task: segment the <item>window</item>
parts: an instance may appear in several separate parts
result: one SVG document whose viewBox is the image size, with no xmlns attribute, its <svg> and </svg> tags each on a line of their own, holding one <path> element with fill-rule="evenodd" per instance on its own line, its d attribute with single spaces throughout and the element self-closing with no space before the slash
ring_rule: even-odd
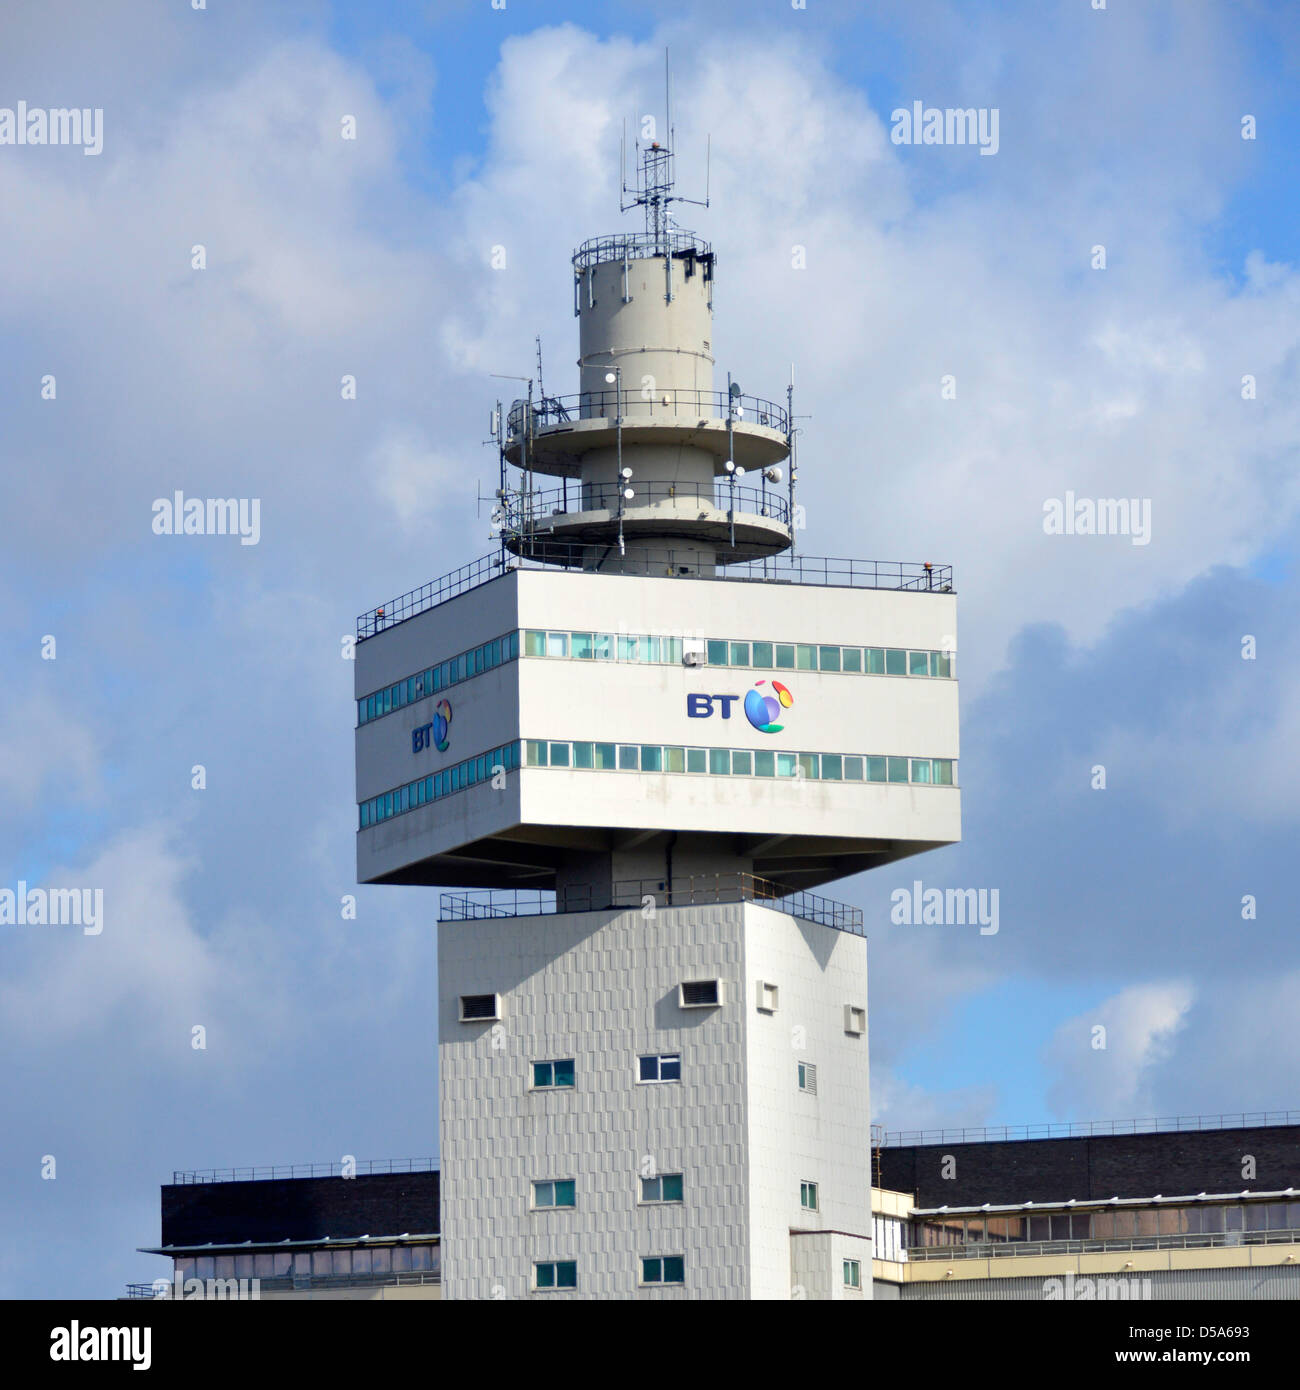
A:
<svg viewBox="0 0 1300 1390">
<path fill-rule="evenodd" d="M 643 1082 L 675 1082 L 681 1080 L 680 1054 L 658 1054 L 639 1057 L 639 1080 Z"/>
<path fill-rule="evenodd" d="M 534 1289 L 572 1289 L 577 1287 L 576 1261 L 553 1261 L 534 1264 Z"/>
<path fill-rule="evenodd" d="M 846 1259 L 843 1262 L 843 1283 L 846 1288 L 855 1289 L 861 1289 L 861 1261 Z"/>
<path fill-rule="evenodd" d="M 659 1176 L 641 1179 L 641 1202 L 646 1203 L 679 1203 L 683 1201 L 683 1174 L 665 1174 Z"/>
<path fill-rule="evenodd" d="M 841 649 L 837 646 L 819 646 L 819 670 L 824 671 L 841 671 Z"/>
<path fill-rule="evenodd" d="M 707 660 L 710 665 L 728 666 L 729 644 L 725 641 L 719 641 L 709 640 L 707 644 Z"/>
<path fill-rule="evenodd" d="M 791 644 L 777 644 L 776 649 L 776 669 L 795 669 L 795 647 Z"/>
<path fill-rule="evenodd" d="M 730 647 L 730 665 L 734 667 L 746 667 L 750 665 L 750 644 L 746 642 L 731 642 Z"/>
<path fill-rule="evenodd" d="M 679 988 L 679 1006 L 683 1008 L 699 1008 L 720 1006 L 722 999 L 722 990 L 721 981 L 716 979 L 682 982 Z"/>
<path fill-rule="evenodd" d="M 888 781 L 892 783 L 908 783 L 908 759 L 904 757 L 888 757 Z"/>
<path fill-rule="evenodd" d="M 904 650 L 887 649 L 885 653 L 885 673 L 891 675 L 907 675 L 907 654 Z"/>
<path fill-rule="evenodd" d="M 684 1284 L 684 1256 L 665 1256 L 642 1258 L 642 1284 Z"/>
<path fill-rule="evenodd" d="M 688 748 L 686 752 L 688 773 L 704 773 L 706 769 L 706 750 L 699 748 Z"/>
<path fill-rule="evenodd" d="M 816 1065 L 800 1061 L 797 1065 L 798 1090 L 811 1094 L 817 1094 L 817 1084 L 816 1080 L 817 1070 Z"/>
<path fill-rule="evenodd" d="M 564 632 L 548 632 L 546 636 L 546 656 L 551 657 L 566 657 L 568 653 L 568 634 Z"/>
<path fill-rule="evenodd" d="M 814 1212 L 818 1210 L 818 1185 L 814 1182 L 802 1181 L 800 1185 L 800 1195 L 801 1207 L 805 1210 Z"/>
<path fill-rule="evenodd" d="M 908 655 L 908 675 L 928 676 L 930 672 L 929 667 L 929 653 L 924 651 L 911 651 Z"/>
<path fill-rule="evenodd" d="M 555 1180 L 533 1181 L 533 1207 L 537 1209 L 560 1208 L 573 1208 L 575 1204 L 575 1179 Z"/>
<path fill-rule="evenodd" d="M 844 1023 L 845 1032 L 854 1035 L 863 1035 L 866 1030 L 866 1010 L 862 1007 L 846 1005 Z"/>
<path fill-rule="evenodd" d="M 757 668 L 773 668 L 774 654 L 773 644 L 769 642 L 753 642 L 752 647 L 752 665 Z"/>
<path fill-rule="evenodd" d="M 757 1008 L 762 1012 L 773 1013 L 778 1009 L 779 991 L 777 984 L 763 981 L 757 981 Z"/>
<path fill-rule="evenodd" d="M 533 1062 L 533 1079 L 532 1084 L 534 1089 L 573 1088 L 575 1084 L 575 1064 L 573 1059 Z"/>
<path fill-rule="evenodd" d="M 609 770 L 615 768 L 615 746 L 610 743 L 596 743 L 594 747 L 595 767 L 599 770 Z"/>
<path fill-rule="evenodd" d="M 472 1022 L 501 1019 L 500 995 L 494 994 L 468 995 L 460 996 L 460 1022 Z"/>
</svg>

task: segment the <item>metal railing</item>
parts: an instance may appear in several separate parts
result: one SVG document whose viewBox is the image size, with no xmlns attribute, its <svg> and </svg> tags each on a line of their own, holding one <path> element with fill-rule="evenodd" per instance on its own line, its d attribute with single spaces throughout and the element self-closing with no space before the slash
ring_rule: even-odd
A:
<svg viewBox="0 0 1300 1390">
<path fill-rule="evenodd" d="M 316 1275 L 289 1275 L 256 1278 L 258 1293 L 284 1291 L 308 1291 L 317 1289 L 364 1288 L 409 1285 L 438 1285 L 442 1282 L 440 1270 L 430 1271 L 407 1271 L 376 1274 Z M 173 1297 L 174 1281 L 168 1284 L 168 1292 L 160 1295 L 152 1283 L 127 1283 L 127 1298 L 165 1301 Z M 247 1278 L 240 1281 L 251 1288 L 254 1279 Z M 226 1280 L 206 1280 L 202 1282 L 226 1284 Z"/>
<path fill-rule="evenodd" d="M 513 493 L 506 499 L 503 510 L 505 527 L 518 530 L 531 529 L 556 517 L 603 510 L 615 516 L 624 506 L 628 509 L 674 501 L 703 506 L 724 513 L 733 511 L 766 517 L 789 526 L 788 499 L 769 488 L 730 485 L 723 476 L 710 483 L 634 479 L 625 483 L 609 482 Z M 630 499 L 624 496 L 625 490 L 633 493 Z"/>
<path fill-rule="evenodd" d="M 531 403 L 524 398 L 513 401 L 507 417 L 507 440 L 516 439 L 527 430 L 530 408 L 533 431 L 580 420 L 603 419 L 613 426 L 621 415 L 624 426 L 650 419 L 718 420 L 732 416 L 737 426 L 758 425 L 789 435 L 789 415 L 785 406 L 756 396 L 740 395 L 732 397 L 725 391 L 704 391 L 688 388 L 657 389 L 651 396 L 638 389 L 612 389 L 545 397 Z"/>
<path fill-rule="evenodd" d="M 952 570 L 950 565 L 911 562 L 879 561 L 782 555 L 728 565 L 725 574 L 700 574 L 698 552 L 682 553 L 683 565 L 675 565 L 672 551 L 648 557 L 631 553 L 623 558 L 612 556 L 602 564 L 599 573 L 644 577 L 668 577 L 729 582 L 787 583 L 919 592 L 952 593 Z M 515 569 L 534 569 L 586 571 L 572 561 L 573 547 L 561 546 L 548 555 L 542 549 L 526 557 L 491 553 L 357 617 L 357 641 L 362 641 Z"/>
<path fill-rule="evenodd" d="M 571 885 L 560 907 L 554 891 L 518 889 L 493 889 L 471 890 L 459 893 L 444 893 L 440 895 L 440 920 L 476 920 L 496 918 L 511 918 L 593 910 L 590 885 L 581 885 L 576 892 Z"/>
<path fill-rule="evenodd" d="M 317 1177 L 340 1177 L 344 1175 L 344 1165 L 340 1162 L 258 1166 L 202 1170 L 173 1170 L 173 1185 Z M 349 1175 L 364 1176 L 438 1171 L 441 1161 L 436 1157 L 366 1160 L 347 1165 Z"/>
<path fill-rule="evenodd" d="M 1093 1137 L 1209 1130 L 1300 1125 L 1300 1111 L 1287 1110 L 1230 1114 L 1146 1118 L 1030 1125 L 926 1130 L 885 1131 L 883 1142 L 885 1147 L 907 1147 L 937 1144 L 1000 1142 L 1015 1140 Z"/>
<path fill-rule="evenodd" d="M 469 920 L 642 907 L 649 901 L 664 907 L 752 901 L 786 914 L 865 937 L 863 910 L 810 892 L 784 890 L 779 884 L 748 873 L 718 873 L 674 877 L 670 886 L 666 879 L 615 880 L 606 896 L 587 884 L 567 885 L 562 897 L 544 890 L 472 890 L 461 893 L 443 893 L 440 898 L 440 917 L 444 920 Z"/>
<path fill-rule="evenodd" d="M 907 1247 L 907 1259 L 915 1261 L 998 1258 L 1002 1257 L 1115 1253 L 1148 1250 L 1215 1248 L 1262 1244 L 1300 1244 L 1300 1230 L 1275 1230 L 1162 1235 L 1050 1241 L 974 1242 L 960 1245 Z"/>
<path fill-rule="evenodd" d="M 659 232 L 617 233 L 588 239 L 581 244 L 572 257 L 575 270 L 581 271 L 595 265 L 616 261 L 640 259 L 663 255 L 669 249 L 675 257 L 693 253 L 698 260 L 710 255 L 710 244 L 689 230 Z"/>
</svg>

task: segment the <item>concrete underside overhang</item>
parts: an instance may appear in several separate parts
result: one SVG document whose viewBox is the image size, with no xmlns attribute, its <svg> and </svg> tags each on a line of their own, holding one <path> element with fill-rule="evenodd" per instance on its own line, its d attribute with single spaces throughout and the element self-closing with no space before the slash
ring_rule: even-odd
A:
<svg viewBox="0 0 1300 1390">
<path fill-rule="evenodd" d="M 638 832 L 631 828 L 522 826 L 466 844 L 452 853 L 434 854 L 394 870 L 360 878 L 361 882 L 431 886 L 554 889 L 559 875 L 583 855 L 610 856 L 614 878 L 665 878 L 671 862 L 673 880 L 679 889 L 694 876 L 701 896 L 709 892 L 707 881 L 715 875 L 744 872 L 771 881 L 785 891 L 805 890 L 941 846 L 939 842 L 888 840 L 861 841 L 797 835 L 759 837 L 741 833 L 696 835 L 664 831 Z M 707 858 L 710 868 L 697 874 L 692 870 L 695 860 Z M 620 876 L 619 863 L 626 865 L 627 873 Z"/>
</svg>

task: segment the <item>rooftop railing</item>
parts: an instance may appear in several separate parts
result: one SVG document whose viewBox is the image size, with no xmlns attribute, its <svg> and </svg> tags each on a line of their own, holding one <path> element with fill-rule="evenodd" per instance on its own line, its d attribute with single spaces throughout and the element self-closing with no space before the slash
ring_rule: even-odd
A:
<svg viewBox="0 0 1300 1390">
<path fill-rule="evenodd" d="M 883 1138 L 884 1147 L 905 1147 L 944 1144 L 999 1142 L 1019 1140 L 1093 1137 L 1261 1127 L 1300 1125 L 1300 1112 L 1288 1110 L 1229 1114 L 1143 1118 L 1030 1125 L 947 1129 L 885 1131 Z"/>
<path fill-rule="evenodd" d="M 598 573 L 642 577 L 665 577 L 733 582 L 787 583 L 919 592 L 953 592 L 952 570 L 950 565 L 781 555 L 729 565 L 720 574 L 699 573 L 698 553 L 682 554 L 683 565 L 674 564 L 673 552 L 658 552 L 649 557 L 632 552 L 624 557 L 610 556 Z M 590 573 L 569 562 L 573 547 L 557 547 L 552 555 L 540 549 L 525 557 L 493 552 L 357 617 L 357 641 L 362 641 L 493 580 L 515 568 Z"/>
<path fill-rule="evenodd" d="M 199 1170 L 173 1170 L 173 1185 L 282 1179 L 344 1176 L 344 1165 L 340 1162 L 331 1162 Z M 440 1164 L 438 1157 L 366 1160 L 347 1165 L 347 1174 L 363 1176 L 438 1171 Z"/>
<path fill-rule="evenodd" d="M 977 1259 L 1023 1256 L 1087 1254 L 1169 1249 L 1202 1249 L 1264 1244 L 1300 1244 L 1300 1230 L 1272 1230 L 1193 1234 L 1189 1233 L 1079 1240 L 973 1242 L 959 1245 L 907 1247 L 907 1259 L 914 1261 Z"/>
<path fill-rule="evenodd" d="M 639 389 L 612 389 L 544 397 L 531 403 L 525 399 L 514 400 L 507 417 L 507 438 L 517 438 L 527 427 L 530 408 L 533 431 L 580 420 L 603 419 L 614 425 L 620 416 L 626 426 L 648 420 L 718 420 L 732 416 L 738 426 L 758 424 L 787 436 L 789 429 L 789 416 L 786 407 L 762 398 L 744 395 L 731 396 L 725 391 L 704 391 L 688 388 L 658 389 L 652 394 L 645 394 Z"/>
<path fill-rule="evenodd" d="M 255 1281 L 258 1293 L 289 1291 L 306 1291 L 322 1289 L 369 1288 L 385 1286 L 416 1285 L 436 1285 L 441 1283 L 441 1270 L 427 1271 L 406 1271 L 375 1274 L 313 1275 L 290 1275 L 241 1280 L 204 1280 L 204 1284 L 223 1285 L 242 1282 L 250 1292 L 248 1297 L 257 1297 L 250 1291 Z M 174 1283 L 169 1283 L 165 1291 L 161 1291 L 161 1280 L 158 1287 L 150 1283 L 128 1283 L 126 1298 L 131 1299 L 154 1299 L 165 1301 L 174 1297 Z M 212 1301 L 222 1301 L 222 1291 L 215 1290 L 208 1298 Z M 233 1294 L 229 1301 L 235 1301 L 237 1295 Z"/>
<path fill-rule="evenodd" d="M 531 529 L 558 516 L 603 510 L 615 515 L 621 508 L 638 508 L 670 501 L 704 506 L 714 511 L 746 513 L 765 517 L 789 526 L 788 499 L 768 488 L 730 485 L 724 477 L 708 483 L 633 479 L 629 482 L 585 484 L 576 482 L 571 486 L 511 494 L 504 506 L 505 527 L 518 530 Z M 631 490 L 631 499 L 623 494 Z"/>
<path fill-rule="evenodd" d="M 641 259 L 664 255 L 667 250 L 676 256 L 692 254 L 701 260 L 710 254 L 710 244 L 687 229 L 663 232 L 617 233 L 588 239 L 581 244 L 572 257 L 575 270 L 581 271 L 591 266 L 616 261 Z"/>
<path fill-rule="evenodd" d="M 722 873 L 674 877 L 670 887 L 666 879 L 615 880 L 607 894 L 598 893 L 590 884 L 567 885 L 561 898 L 546 890 L 471 890 L 461 893 L 443 893 L 440 898 L 440 917 L 444 920 L 466 920 L 520 917 L 597 910 L 643 908 L 652 903 L 659 908 L 752 901 L 799 918 L 865 937 L 862 910 L 807 891 L 787 892 L 771 881 L 747 873 Z"/>
</svg>

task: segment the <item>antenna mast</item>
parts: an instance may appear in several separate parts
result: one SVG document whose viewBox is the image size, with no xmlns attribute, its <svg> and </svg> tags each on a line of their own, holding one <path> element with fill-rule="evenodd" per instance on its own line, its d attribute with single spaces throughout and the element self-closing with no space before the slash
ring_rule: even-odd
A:
<svg viewBox="0 0 1300 1390">
<path fill-rule="evenodd" d="M 707 186 L 705 200 L 686 198 L 673 192 L 675 180 L 674 157 L 675 132 L 672 123 L 671 100 L 671 75 L 669 51 L 665 48 L 665 109 L 666 141 L 655 140 L 643 147 L 640 141 L 636 142 L 638 164 L 636 188 L 628 188 L 625 170 L 622 175 L 622 191 L 625 200 L 631 194 L 630 201 L 621 201 L 621 211 L 626 212 L 638 206 L 644 208 L 645 230 L 653 255 L 672 255 L 672 232 L 670 206 L 673 202 L 684 202 L 708 208 L 709 204 Z"/>
</svg>

